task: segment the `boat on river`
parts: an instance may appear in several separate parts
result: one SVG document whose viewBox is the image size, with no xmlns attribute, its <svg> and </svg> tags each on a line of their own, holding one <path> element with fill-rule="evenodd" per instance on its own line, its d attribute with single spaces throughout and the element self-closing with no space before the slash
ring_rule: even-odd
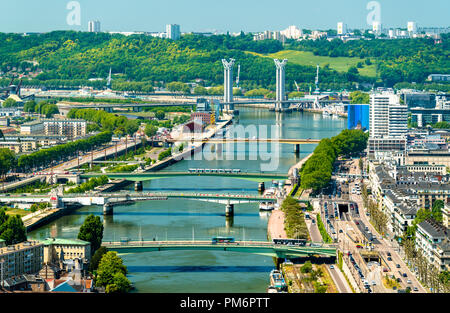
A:
<svg viewBox="0 0 450 313">
<path fill-rule="evenodd" d="M 274 202 L 268 202 L 264 201 L 259 204 L 259 210 L 262 211 L 271 211 L 275 209 Z"/>
<path fill-rule="evenodd" d="M 275 287 L 277 290 L 281 291 L 286 289 L 287 287 L 287 286 L 283 277 L 283 276 L 279 270 L 272 270 L 270 273 L 270 278 L 271 286 Z"/>
</svg>

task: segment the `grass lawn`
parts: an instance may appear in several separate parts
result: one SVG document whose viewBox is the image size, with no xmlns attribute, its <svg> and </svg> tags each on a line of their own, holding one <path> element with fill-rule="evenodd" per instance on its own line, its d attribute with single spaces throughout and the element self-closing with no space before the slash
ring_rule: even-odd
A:
<svg viewBox="0 0 450 313">
<path fill-rule="evenodd" d="M 313 52 L 305 51 L 287 50 L 283 50 L 276 53 L 268 54 L 260 54 L 252 52 L 247 52 L 254 55 L 266 57 L 282 59 L 288 59 L 288 63 L 290 62 L 296 64 L 308 66 L 316 66 L 318 63 L 322 68 L 325 64 L 329 64 L 331 68 L 339 72 L 347 72 L 348 69 L 353 66 L 356 66 L 359 61 L 364 63 L 364 59 L 357 58 L 343 57 L 337 57 L 317 56 L 312 53 Z M 371 77 L 376 77 L 376 67 L 375 60 L 371 59 L 373 63 L 372 65 L 368 66 L 364 64 L 364 67 L 359 69 L 358 70 L 361 75 Z"/>
<path fill-rule="evenodd" d="M 13 215 L 13 216 L 18 214 L 19 215 L 22 217 L 28 214 L 33 213 L 29 210 L 19 209 L 13 208 L 9 208 L 5 213 L 8 215 Z"/>
</svg>

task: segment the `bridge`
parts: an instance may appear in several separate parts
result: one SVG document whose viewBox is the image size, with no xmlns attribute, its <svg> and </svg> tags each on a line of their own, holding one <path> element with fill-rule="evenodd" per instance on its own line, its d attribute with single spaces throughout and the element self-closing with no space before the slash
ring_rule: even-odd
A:
<svg viewBox="0 0 450 313">
<path fill-rule="evenodd" d="M 206 172 L 196 173 L 192 172 L 162 171 L 156 172 L 125 173 L 92 173 L 94 172 L 80 174 L 80 178 L 85 179 L 101 176 L 107 176 L 112 179 L 124 179 L 137 182 L 173 177 L 194 176 L 203 176 L 220 177 L 247 180 L 257 182 L 264 182 L 274 180 L 285 180 L 289 178 L 287 174 L 267 173 L 250 173 L 242 172 L 238 173 L 214 172 Z"/>
<path fill-rule="evenodd" d="M 305 144 L 317 144 L 321 141 L 318 139 L 293 139 L 271 138 L 266 139 L 262 138 L 212 138 L 210 139 L 206 138 L 200 139 L 202 138 L 193 138 L 187 141 L 194 142 L 211 143 L 215 144 L 238 143 L 273 143 L 292 144 L 296 145 Z M 181 141 L 176 139 L 171 139 L 166 142 L 174 143 L 173 142 Z"/>
<path fill-rule="evenodd" d="M 103 242 L 102 246 L 106 247 L 110 251 L 115 251 L 120 254 L 141 253 L 146 252 L 169 251 L 192 250 L 222 251 L 248 253 L 280 258 L 288 258 L 305 257 L 317 255 L 317 256 L 336 257 L 336 247 L 332 245 L 314 244 L 309 243 L 305 246 L 298 246 L 276 245 L 271 242 L 263 241 L 238 241 L 231 243 L 221 243 L 213 244 L 211 240 L 197 241 L 192 241 L 185 240 L 183 241 L 138 241 L 116 242 Z"/>
</svg>

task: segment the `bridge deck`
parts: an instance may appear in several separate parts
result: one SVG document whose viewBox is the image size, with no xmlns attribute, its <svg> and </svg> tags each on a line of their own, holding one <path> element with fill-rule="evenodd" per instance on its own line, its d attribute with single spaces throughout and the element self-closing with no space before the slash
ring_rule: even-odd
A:
<svg viewBox="0 0 450 313">
<path fill-rule="evenodd" d="M 107 249 L 121 253 L 133 253 L 159 251 L 184 250 L 213 250 L 235 252 L 242 252 L 280 257 L 296 257 L 316 255 L 332 256 L 336 256 L 336 247 L 331 245 L 311 246 L 297 246 L 275 245 L 271 242 L 255 241 L 239 241 L 231 243 L 220 243 L 214 244 L 210 241 L 130 241 L 128 242 L 104 242 L 103 244 Z"/>
</svg>

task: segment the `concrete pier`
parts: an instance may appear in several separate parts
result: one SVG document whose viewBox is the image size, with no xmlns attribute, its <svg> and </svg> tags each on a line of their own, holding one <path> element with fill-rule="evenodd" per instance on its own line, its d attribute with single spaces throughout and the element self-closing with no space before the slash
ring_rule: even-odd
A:
<svg viewBox="0 0 450 313">
<path fill-rule="evenodd" d="M 226 206 L 225 212 L 225 216 L 228 217 L 234 216 L 234 204 L 232 204 L 228 203 Z"/>
<path fill-rule="evenodd" d="M 226 220 L 225 227 L 228 229 L 233 227 L 234 221 L 234 216 L 227 216 L 225 222 Z"/>
<path fill-rule="evenodd" d="M 294 147 L 294 153 L 298 155 L 300 152 L 300 144 L 295 144 Z"/>
<path fill-rule="evenodd" d="M 112 204 L 107 202 L 103 206 L 103 215 L 113 215 L 113 206 Z"/>
<path fill-rule="evenodd" d="M 262 182 L 258 184 L 258 191 L 260 192 L 264 192 L 265 190 L 265 186 L 264 182 Z"/>
<path fill-rule="evenodd" d="M 142 181 L 136 181 L 135 184 L 135 190 L 136 192 L 143 191 L 143 185 Z"/>
</svg>

